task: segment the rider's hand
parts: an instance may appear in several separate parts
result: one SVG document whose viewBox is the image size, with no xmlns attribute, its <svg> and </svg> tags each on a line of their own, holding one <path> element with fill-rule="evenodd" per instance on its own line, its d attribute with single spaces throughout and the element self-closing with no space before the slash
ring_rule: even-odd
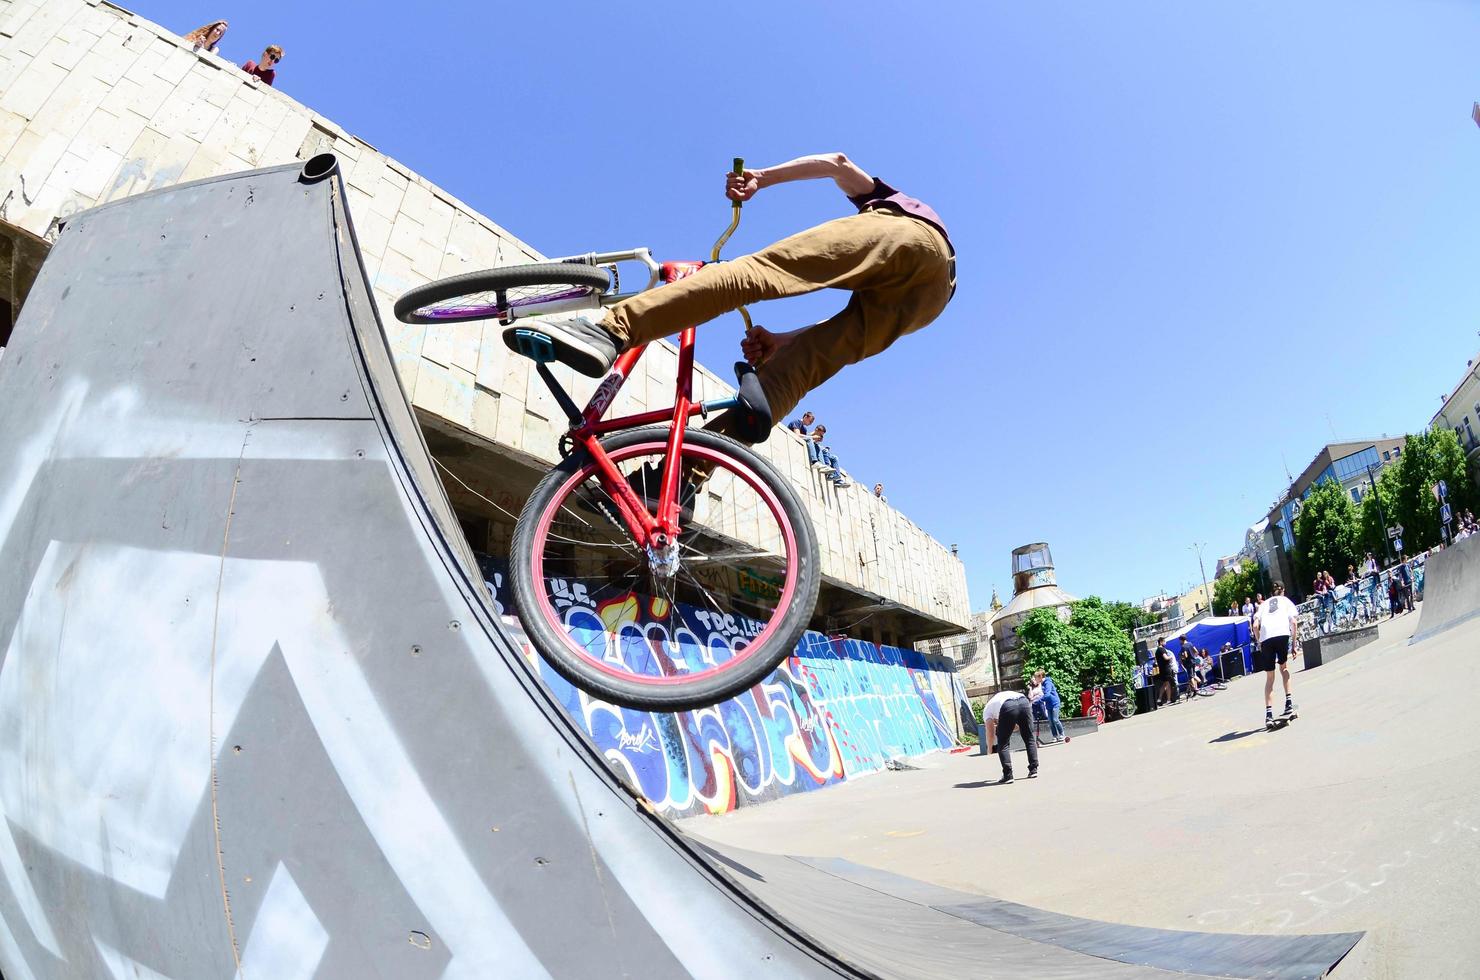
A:
<svg viewBox="0 0 1480 980">
<path fill-rule="evenodd" d="M 753 366 L 758 366 L 775 354 L 778 344 L 776 336 L 761 326 L 754 325 L 741 340 L 741 348 L 743 356 Z"/>
<path fill-rule="evenodd" d="M 757 171 L 745 170 L 740 174 L 726 172 L 726 196 L 734 201 L 741 202 L 750 200 L 760 188 Z"/>
</svg>

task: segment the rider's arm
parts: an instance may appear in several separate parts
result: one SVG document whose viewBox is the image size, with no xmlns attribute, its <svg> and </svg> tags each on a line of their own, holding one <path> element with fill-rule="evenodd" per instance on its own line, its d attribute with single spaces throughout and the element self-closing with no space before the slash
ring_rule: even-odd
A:
<svg viewBox="0 0 1480 980">
<path fill-rule="evenodd" d="M 995 732 L 997 727 L 997 721 L 994 719 L 986 719 L 985 726 L 987 739 L 986 746 L 986 752 L 991 753 L 994 749 Z"/>
<path fill-rule="evenodd" d="M 824 178 L 832 179 L 844 194 L 854 196 L 870 192 L 874 186 L 873 178 L 841 153 L 829 153 L 801 157 L 762 169 L 747 169 L 738 177 L 731 176 L 728 194 L 733 198 L 748 200 L 758 189 L 786 182 Z"/>
</svg>

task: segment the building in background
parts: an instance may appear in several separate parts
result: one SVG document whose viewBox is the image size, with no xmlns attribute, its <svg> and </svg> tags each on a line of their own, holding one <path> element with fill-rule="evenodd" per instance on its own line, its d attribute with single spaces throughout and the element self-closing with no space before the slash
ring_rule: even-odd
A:
<svg viewBox="0 0 1480 980">
<path fill-rule="evenodd" d="M 1326 444 L 1280 496 L 1263 521 L 1249 528 L 1245 549 L 1267 569 L 1273 581 L 1283 583 L 1290 594 L 1297 597 L 1305 594 L 1295 579 L 1291 557 L 1295 551 L 1294 522 L 1301 503 L 1316 486 L 1331 480 L 1337 481 L 1354 502 L 1359 504 L 1375 482 L 1382 467 L 1401 458 L 1405 437 L 1391 438 L 1385 436 L 1381 438 Z"/>
<path fill-rule="evenodd" d="M 1442 407 L 1431 420 L 1430 428 L 1447 427 L 1455 432 L 1466 455 L 1471 478 L 1480 486 L 1480 362 L 1480 354 L 1468 362 L 1463 376 L 1445 399 Z"/>
<path fill-rule="evenodd" d="M 991 621 L 997 682 L 1001 688 L 1023 689 L 1022 670 L 1023 654 L 1015 628 L 1037 608 L 1055 608 L 1060 618 L 1067 621 L 1070 615 L 1070 606 L 1077 598 L 1058 588 L 1050 547 L 1045 543 L 1039 542 L 1017 548 L 1012 553 L 1014 597 Z"/>
</svg>

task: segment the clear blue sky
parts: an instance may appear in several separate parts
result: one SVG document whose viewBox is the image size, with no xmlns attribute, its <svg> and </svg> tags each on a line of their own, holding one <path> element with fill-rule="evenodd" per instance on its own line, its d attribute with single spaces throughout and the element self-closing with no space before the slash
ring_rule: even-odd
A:
<svg viewBox="0 0 1480 980">
<path fill-rule="evenodd" d="M 899 3 L 575 4 L 218 2 L 212 6 L 150 0 L 137 11 L 181 34 L 216 16 L 232 21 L 222 53 L 241 62 L 272 41 L 287 49 L 278 87 L 439 184 L 549 255 L 648 244 L 662 257 L 704 257 L 727 218 L 720 177 L 734 154 L 760 166 L 810 152 L 839 150 L 941 212 L 959 251 L 960 291 L 941 319 L 879 357 L 844 372 L 803 403 L 828 424 L 833 447 L 861 482 L 884 481 L 891 502 L 944 543 L 959 543 L 975 608 L 1010 590 L 1009 549 L 1047 539 L 1069 591 L 1128 599 L 1189 586 L 1200 576 L 1191 543 L 1207 541 L 1207 562 L 1239 548 L 1243 532 L 1326 441 L 1421 429 L 1480 346 L 1480 133 L 1467 116 L 1480 91 L 1480 8 L 1464 2 L 1001 2 Z M 827 183 L 768 189 L 748 207 L 731 255 L 844 212 L 847 202 Z M 762 307 L 759 322 L 782 329 L 824 317 L 843 304 L 838 293 Z M 702 333 L 700 357 L 716 367 L 733 360 L 741 326 L 730 316 Z"/>
</svg>

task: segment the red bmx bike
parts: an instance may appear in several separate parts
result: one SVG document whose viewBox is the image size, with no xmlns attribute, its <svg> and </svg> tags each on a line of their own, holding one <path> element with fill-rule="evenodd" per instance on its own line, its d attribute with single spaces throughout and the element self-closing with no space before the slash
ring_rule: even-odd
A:
<svg viewBox="0 0 1480 980">
<path fill-rule="evenodd" d="M 730 438 L 689 424 L 693 418 L 736 407 L 737 398 L 693 401 L 694 327 L 679 334 L 676 389 L 671 407 L 608 419 L 604 417 L 646 348 L 624 350 L 583 409 L 577 406 L 550 369 L 553 343 L 533 324 L 515 332 L 519 352 L 529 357 L 570 422 L 559 447 L 563 460 L 536 485 L 518 517 L 509 558 L 513 599 L 526 634 L 551 666 L 573 684 L 608 702 L 646 710 L 678 711 L 713 704 L 756 684 L 792 651 L 813 614 L 821 580 L 815 532 L 791 484 L 754 450 Z M 483 270 L 431 283 L 406 292 L 393 307 L 398 318 L 416 324 L 496 319 L 508 326 L 521 319 L 610 305 L 633 294 L 619 292 L 619 266 L 636 262 L 648 272 L 645 289 L 682 278 L 702 268 L 704 262 L 657 262 L 643 248 Z M 730 227 L 713 248 L 712 262 L 740 219 L 736 202 Z"/>
</svg>

